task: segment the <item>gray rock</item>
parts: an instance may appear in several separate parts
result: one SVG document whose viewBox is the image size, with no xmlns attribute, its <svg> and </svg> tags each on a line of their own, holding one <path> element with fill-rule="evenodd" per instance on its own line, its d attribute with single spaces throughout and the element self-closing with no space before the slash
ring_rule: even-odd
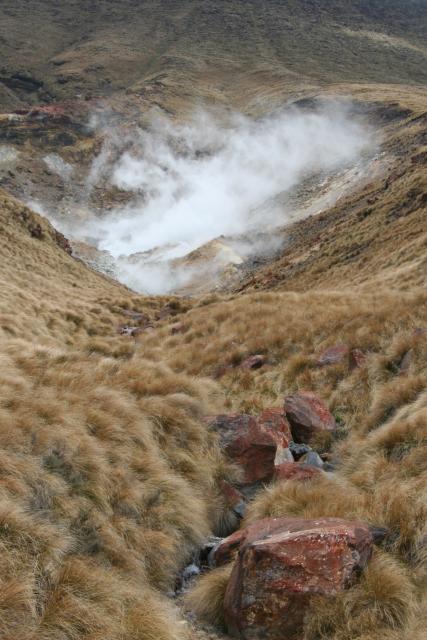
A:
<svg viewBox="0 0 427 640">
<path fill-rule="evenodd" d="M 304 455 L 300 460 L 301 463 L 321 469 L 325 468 L 324 467 L 324 463 L 318 454 L 314 451 L 310 451 Z"/>
<path fill-rule="evenodd" d="M 294 459 L 298 461 L 302 456 L 308 453 L 312 450 L 310 446 L 306 444 L 301 444 L 293 442 L 292 441 L 289 445 L 289 449 L 292 454 Z"/>
</svg>

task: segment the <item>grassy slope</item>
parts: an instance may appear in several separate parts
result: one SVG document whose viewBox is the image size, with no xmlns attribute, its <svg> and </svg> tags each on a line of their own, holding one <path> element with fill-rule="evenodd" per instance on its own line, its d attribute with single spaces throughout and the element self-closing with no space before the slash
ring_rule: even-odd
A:
<svg viewBox="0 0 427 640">
<path fill-rule="evenodd" d="M 51 226 L 5 194 L 0 195 L 1 294 L 0 347 L 2 365 L 0 376 L 0 479 L 0 635 L 4 640 L 38 638 L 177 638 L 182 636 L 166 600 L 161 601 L 156 589 L 166 591 L 173 586 L 176 570 L 189 559 L 191 551 L 212 528 L 220 531 L 224 506 L 216 488 L 217 480 L 232 473 L 221 459 L 215 440 L 200 426 L 200 416 L 215 410 L 218 401 L 213 383 L 170 372 L 169 367 L 146 360 L 143 354 L 135 355 L 135 345 L 117 335 L 117 325 L 128 322 L 128 311 L 142 312 L 153 319 L 165 308 L 166 300 L 141 300 L 122 287 L 91 272 L 70 257 L 58 246 Z M 30 234 L 39 224 L 42 231 L 41 239 Z"/>
<path fill-rule="evenodd" d="M 250 354 L 264 353 L 270 364 L 254 373 L 232 367 L 220 378 L 229 410 L 256 412 L 267 406 L 279 405 L 285 395 L 302 389 L 314 390 L 327 401 L 340 424 L 340 436 L 336 442 L 319 444 L 341 462 L 336 475 L 314 484 L 280 483 L 257 496 L 249 511 L 247 522 L 261 517 L 285 515 L 359 517 L 390 529 L 392 535 L 385 549 L 378 552 L 362 582 L 325 611 L 324 603 L 314 604 L 307 628 L 307 637 L 339 640 L 388 638 L 422 639 L 427 620 L 419 613 L 426 610 L 426 572 L 425 553 L 427 482 L 427 334 L 417 330 L 426 328 L 427 298 L 425 287 L 427 272 L 426 257 L 425 148 L 421 147 L 425 134 L 424 97 L 400 93 L 401 106 L 411 106 L 411 113 L 386 127 L 386 147 L 399 153 L 388 174 L 359 192 L 341 200 L 328 214 L 295 225 L 289 232 L 294 238 L 284 257 L 257 273 L 244 286 L 240 295 L 211 296 L 182 319 L 184 335 L 171 335 L 172 320 L 144 339 L 143 350 L 150 358 L 166 361 L 175 371 L 199 375 L 214 375 L 222 365 L 235 365 Z M 222 601 L 228 570 L 217 570 L 201 580 L 190 600 L 191 607 L 215 623 L 222 620 Z M 362 369 L 352 369 L 347 362 L 321 370 L 315 366 L 316 353 L 341 341 L 368 354 Z M 400 365 L 407 352 L 412 353 L 408 370 L 402 373 Z"/>
<path fill-rule="evenodd" d="M 169 590 L 176 570 L 208 530 L 221 530 L 224 508 L 216 488 L 217 480 L 234 472 L 224 464 L 215 442 L 202 426 L 201 416 L 216 410 L 258 411 L 263 407 L 280 403 L 284 394 L 303 388 L 317 391 L 330 405 L 340 423 L 340 440 L 325 444 L 342 463 L 335 476 L 313 486 L 283 483 L 263 491 L 250 508 L 248 519 L 283 514 L 358 516 L 392 530 L 390 547 L 378 553 L 363 581 L 336 603 L 325 618 L 324 607 L 313 608 L 308 637 L 422 639 L 422 607 L 425 602 L 425 565 L 422 554 L 425 525 L 427 386 L 426 334 L 413 334 L 426 323 L 424 208 L 420 196 L 425 186 L 422 160 L 412 161 L 422 153 L 421 99 L 401 91 L 399 101 L 412 112 L 389 124 L 386 144 L 400 148 L 399 173 L 384 189 L 385 176 L 365 192 L 351 195 L 319 220 L 304 222 L 292 229 L 295 239 L 286 257 L 269 266 L 273 279 L 262 271 L 238 293 L 182 301 L 143 298 L 90 271 L 63 252 L 50 225 L 4 193 L 1 197 L 1 306 L 1 527 L 2 561 L 1 577 L 2 637 L 9 638 L 137 638 L 183 638 L 186 633 L 156 589 Z M 341 340 L 368 353 L 365 367 L 351 371 L 346 364 L 320 370 L 313 365 L 314 353 Z M 216 382 L 211 379 L 219 366 L 259 351 L 267 355 L 271 364 L 255 373 L 232 369 Z M 117 334 L 118 326 L 132 321 L 128 312 L 145 313 L 155 326 L 134 340 Z M 199 587 L 204 608 L 225 581 L 213 572 Z M 321 236 L 319 260 L 301 259 L 301 251 L 310 245 L 308 231 Z M 355 238 L 364 233 L 376 250 L 354 257 Z M 384 232 L 384 217 L 402 204 L 404 214 L 390 221 L 390 232 Z M 409 349 L 413 351 L 408 372 L 401 374 L 398 366 Z M 297 270 L 287 269 L 283 259 L 301 264 Z M 170 334 L 175 323 L 184 325 L 184 333 Z M 375 194 L 369 216 L 360 215 Z M 407 208 L 407 189 L 417 191 Z"/>
<path fill-rule="evenodd" d="M 259 411 L 262 407 L 281 403 L 283 394 L 304 388 L 318 392 L 330 405 L 340 423 L 340 440 L 324 444 L 341 463 L 336 474 L 315 486 L 283 483 L 260 493 L 247 517 L 288 514 L 358 516 L 391 529 L 389 546 L 377 554 L 363 580 L 333 606 L 314 606 L 307 632 L 310 639 L 421 640 L 425 632 L 426 572 L 425 552 L 426 512 L 427 336 L 413 330 L 426 326 L 425 201 L 425 92 L 418 88 L 334 85 L 332 92 L 352 93 L 362 100 L 396 102 L 411 112 L 386 128 L 388 151 L 396 157 L 387 186 L 385 178 L 341 201 L 321 218 L 306 221 L 291 229 L 292 241 L 286 255 L 241 284 L 241 291 L 184 301 L 142 298 L 74 261 L 59 247 L 52 227 L 6 194 L 0 192 L 0 386 L 0 636 L 6 640 L 149 640 L 183 638 L 187 634 L 160 593 L 170 589 L 176 570 L 208 530 L 222 531 L 224 512 L 216 481 L 233 474 L 202 424 L 201 416 L 219 410 Z M 144 4 L 149 10 L 135 12 L 133 2 L 66 3 L 59 9 L 46 2 L 17 3 L 4 0 L 0 9 L 2 64 L 8 72 L 28 68 L 56 97 L 130 87 L 133 98 L 140 91 L 142 106 L 158 101 L 177 109 L 201 96 L 245 106 L 279 102 L 290 87 L 307 94 L 309 84 L 349 81 L 424 82 L 423 2 L 368 2 L 249 2 Z M 341 340 L 368 353 L 364 368 L 352 370 L 345 364 L 321 370 L 313 365 L 314 353 Z M 257 352 L 267 353 L 270 365 L 254 373 L 233 368 L 218 381 L 211 380 L 219 366 Z M 220 601 L 225 577 L 213 573 L 199 586 L 199 609 Z M 143 313 L 155 326 L 134 340 L 117 334 L 118 326 L 132 322 L 129 312 Z M 10 105 L 40 96 L 2 89 L 1 102 Z M 412 348 L 412 359 L 405 375 L 398 369 L 403 357 Z M 177 321 L 184 326 L 184 333 L 170 334 Z M 221 617 L 221 601 L 212 614 Z M 378 31 L 393 39 L 378 39 Z"/>
</svg>

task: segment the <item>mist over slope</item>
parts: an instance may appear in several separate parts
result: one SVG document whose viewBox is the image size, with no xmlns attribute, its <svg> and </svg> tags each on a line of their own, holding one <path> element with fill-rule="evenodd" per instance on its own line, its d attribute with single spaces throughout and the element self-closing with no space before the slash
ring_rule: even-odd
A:
<svg viewBox="0 0 427 640">
<path fill-rule="evenodd" d="M 192 270 L 171 262 L 220 237 L 226 237 L 237 247 L 247 237 L 254 238 L 252 253 L 268 252 L 273 243 L 267 234 L 286 224 L 292 211 L 274 202 L 280 194 L 281 199 L 304 180 L 316 178 L 320 183 L 325 177 L 353 166 L 373 154 L 375 147 L 374 136 L 367 124 L 350 113 L 350 105 L 329 102 L 308 113 L 294 108 L 255 121 L 241 115 L 200 111 L 182 125 L 161 117 L 154 118 L 147 130 L 135 129 L 127 137 L 106 129 L 103 149 L 95 159 L 87 178 L 89 190 L 100 183 L 126 191 L 131 196 L 127 205 L 85 219 L 55 221 L 54 212 L 52 219 L 70 239 L 91 242 L 101 251 L 108 251 L 114 260 L 116 277 L 136 290 L 151 293 L 171 292 L 191 280 Z M 207 259 L 206 277 L 209 278 L 209 263 Z M 252 250 L 241 248 L 243 256 Z"/>
</svg>

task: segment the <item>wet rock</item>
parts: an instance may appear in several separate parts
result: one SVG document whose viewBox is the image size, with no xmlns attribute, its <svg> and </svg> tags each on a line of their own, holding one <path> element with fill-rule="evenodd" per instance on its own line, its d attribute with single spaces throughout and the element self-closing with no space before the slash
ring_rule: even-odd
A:
<svg viewBox="0 0 427 640">
<path fill-rule="evenodd" d="M 317 359 L 315 364 L 320 367 L 336 364 L 340 363 L 347 359 L 349 354 L 349 349 L 348 345 L 342 343 L 330 347 L 323 351 Z"/>
<path fill-rule="evenodd" d="M 206 419 L 210 429 L 217 431 L 220 437 L 221 443 L 229 457 L 235 462 L 242 467 L 244 474 L 242 485 L 250 485 L 254 483 L 270 481 L 274 475 L 276 458 L 280 458 L 283 450 L 287 449 L 291 438 L 289 425 L 280 407 L 265 410 L 258 418 L 247 414 L 240 414 L 220 415 Z"/>
<path fill-rule="evenodd" d="M 286 416 L 291 426 L 291 430 L 294 441 L 298 443 L 309 443 L 317 434 L 328 432 L 333 433 L 336 428 L 336 423 L 334 418 L 324 403 L 314 394 L 310 392 L 302 392 L 285 398 L 285 403 L 284 407 Z"/>
<path fill-rule="evenodd" d="M 270 640 L 303 640 L 304 618 L 312 597 L 322 595 L 330 598 L 352 585 L 369 560 L 372 552 L 373 537 L 368 527 L 362 522 L 330 518 L 307 520 L 296 518 L 263 519 L 239 533 L 231 544 L 229 539 L 223 542 L 235 553 L 237 545 L 239 549 L 224 599 L 225 617 L 229 633 L 235 637 L 251 640 L 266 638 Z"/>
<path fill-rule="evenodd" d="M 320 475 L 320 468 L 299 462 L 284 462 L 276 467 L 275 476 L 275 481 L 286 480 L 293 480 L 302 481 L 309 480 Z"/>
<path fill-rule="evenodd" d="M 262 367 L 266 364 L 266 360 L 265 356 L 261 355 L 252 355 L 244 360 L 239 366 L 243 369 L 254 370 L 258 369 Z"/>
</svg>

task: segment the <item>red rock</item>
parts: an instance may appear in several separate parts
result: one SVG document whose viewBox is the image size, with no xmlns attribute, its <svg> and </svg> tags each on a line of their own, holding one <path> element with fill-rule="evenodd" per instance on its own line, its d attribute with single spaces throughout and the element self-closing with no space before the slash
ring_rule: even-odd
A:
<svg viewBox="0 0 427 640">
<path fill-rule="evenodd" d="M 291 426 L 291 430 L 294 441 L 298 443 L 308 443 L 318 434 L 324 432 L 333 432 L 336 428 L 336 423 L 334 418 L 324 403 L 314 394 L 310 392 L 302 392 L 285 398 L 285 403 L 284 407 L 286 416 Z"/>
<path fill-rule="evenodd" d="M 294 480 L 301 481 L 310 480 L 314 477 L 318 477 L 321 472 L 319 468 L 302 463 L 296 462 L 284 462 L 277 466 L 276 465 L 275 478 L 277 480 Z"/>
<path fill-rule="evenodd" d="M 219 483 L 220 488 L 225 499 L 227 506 L 235 512 L 239 517 L 243 517 L 245 513 L 246 509 L 246 503 L 245 498 L 243 494 L 225 480 L 221 480 Z"/>
<path fill-rule="evenodd" d="M 304 635 L 304 617 L 312 597 L 320 595 L 331 598 L 351 586 L 358 574 L 366 565 L 372 552 L 373 539 L 369 528 L 361 522 L 330 518 L 307 520 L 296 518 L 279 518 L 260 521 L 239 533 L 240 547 L 226 591 L 224 602 L 226 623 L 230 634 L 245 640 L 264 638 L 271 640 L 302 640 Z"/>
<path fill-rule="evenodd" d="M 291 440 L 291 435 L 289 425 L 283 414 L 283 410 L 279 408 L 268 409 L 258 418 L 250 415 L 242 414 L 221 415 L 213 417 L 207 419 L 208 425 L 219 433 L 221 442 L 228 456 L 243 468 L 244 473 L 243 486 L 257 482 L 268 482 L 273 478 L 275 470 L 275 460 L 281 456 L 283 450 L 287 449 Z"/>
<path fill-rule="evenodd" d="M 326 366 L 341 363 L 348 357 L 349 353 L 349 349 L 348 345 L 344 344 L 338 344 L 328 348 L 322 352 L 316 361 L 316 366 Z"/>
<path fill-rule="evenodd" d="M 261 368 L 266 363 L 266 359 L 265 356 L 261 355 L 254 355 L 245 359 L 240 365 L 241 368 L 246 369 L 253 370 Z"/>
<path fill-rule="evenodd" d="M 353 349 L 350 353 L 350 368 L 352 369 L 357 368 L 361 368 L 364 366 L 366 359 L 366 355 L 362 350 L 358 349 Z"/>
<path fill-rule="evenodd" d="M 221 566 L 231 561 L 238 551 L 245 537 L 247 529 L 240 529 L 222 540 L 212 551 L 211 558 L 212 566 Z"/>
</svg>

